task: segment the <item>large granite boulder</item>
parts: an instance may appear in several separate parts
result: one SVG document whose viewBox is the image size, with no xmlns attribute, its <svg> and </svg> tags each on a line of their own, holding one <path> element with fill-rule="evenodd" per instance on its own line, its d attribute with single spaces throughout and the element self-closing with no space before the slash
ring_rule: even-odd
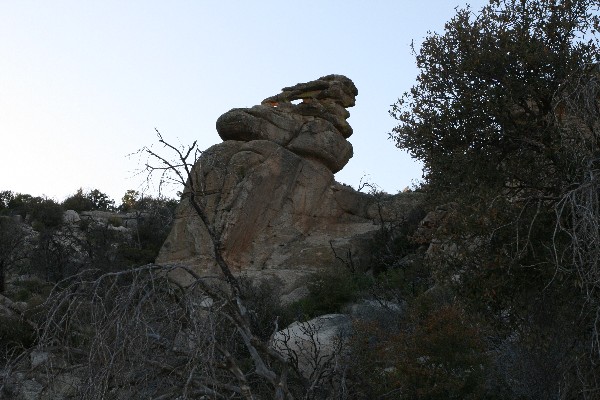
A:
<svg viewBox="0 0 600 400">
<path fill-rule="evenodd" d="M 277 277 L 284 283 L 284 293 L 294 290 L 304 276 L 324 268 L 339 267 L 342 259 L 356 267 L 368 265 L 370 258 L 369 240 L 380 227 L 381 218 L 400 218 L 412 210 L 419 199 L 413 194 L 404 194 L 382 201 L 336 182 L 333 173 L 343 167 L 351 156 L 353 148 L 346 139 L 352 132 L 345 119 L 350 115 L 344 108 L 354 105 L 357 90 L 350 79 L 339 75 L 330 75 L 311 82 L 296 85 L 252 108 L 231 110 L 217 120 L 217 129 L 224 141 L 206 150 L 193 168 L 191 178 L 214 231 L 219 235 L 222 254 L 234 273 L 256 278 Z M 202 275 L 219 275 L 214 259 L 213 245 L 207 230 L 186 199 L 184 194 L 171 232 L 159 254 L 157 263 L 186 265 Z M 180 269 L 173 277 L 183 283 L 190 282 L 191 276 Z M 304 100 L 299 105 L 291 102 L 298 99 Z"/>
</svg>

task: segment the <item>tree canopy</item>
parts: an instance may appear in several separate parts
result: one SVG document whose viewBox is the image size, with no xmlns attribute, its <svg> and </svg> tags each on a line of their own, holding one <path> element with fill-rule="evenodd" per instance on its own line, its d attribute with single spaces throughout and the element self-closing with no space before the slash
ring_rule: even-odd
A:
<svg viewBox="0 0 600 400">
<path fill-rule="evenodd" d="M 513 360 L 496 355 L 503 371 L 516 371 L 526 361 L 527 371 L 505 378 L 517 388 L 504 398 L 588 398 L 581 393 L 598 393 L 599 387 L 595 379 L 600 358 L 600 320 L 593 316 L 600 315 L 600 262 L 599 198 L 600 122 L 600 54 L 599 50 L 600 4 L 599 0 L 493 0 L 480 11 L 459 8 L 442 33 L 430 33 L 419 49 L 415 49 L 418 72 L 417 83 L 393 105 L 390 114 L 399 122 L 390 134 L 396 145 L 424 163 L 423 184 L 431 205 L 451 204 L 444 228 L 435 232 L 438 248 L 428 252 L 428 262 L 439 285 L 453 288 L 456 300 L 466 305 L 472 315 L 482 315 L 490 340 L 497 344 L 494 351 L 505 345 Z"/>
<path fill-rule="evenodd" d="M 556 0 L 550 1 L 528 0 L 496 0 L 476 14 L 469 8 L 462 9 L 446 24 L 444 34 L 430 33 L 416 54 L 417 65 L 420 70 L 416 85 L 392 106 L 391 115 L 399 121 L 391 134 L 398 147 L 408 150 L 412 156 L 423 162 L 425 183 L 432 185 L 431 189 L 441 193 L 463 193 L 482 186 L 510 189 L 514 192 L 533 190 L 546 195 L 559 195 L 573 178 L 574 172 L 563 143 L 557 117 L 557 96 L 566 82 L 575 75 L 580 75 L 599 61 L 597 29 L 599 21 L 597 0 Z"/>
<path fill-rule="evenodd" d="M 76 193 L 66 199 L 63 203 L 63 209 L 70 209 L 78 212 L 96 210 L 105 211 L 114 210 L 115 205 L 113 200 L 106 194 L 97 189 L 92 190 L 84 193 L 83 189 L 81 188 L 76 191 Z"/>
</svg>

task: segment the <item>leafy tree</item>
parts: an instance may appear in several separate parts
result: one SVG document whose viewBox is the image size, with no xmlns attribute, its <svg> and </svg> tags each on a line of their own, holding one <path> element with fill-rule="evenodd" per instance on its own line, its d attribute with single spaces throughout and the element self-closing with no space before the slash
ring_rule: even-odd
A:
<svg viewBox="0 0 600 400">
<path fill-rule="evenodd" d="M 294 319 L 307 320 L 321 315 L 341 312 L 343 306 L 357 299 L 361 291 L 367 289 L 370 285 L 370 279 L 365 275 L 361 273 L 353 273 L 347 270 L 332 270 L 323 271 L 314 275 L 307 282 L 307 286 L 309 293 L 306 297 L 292 304 L 288 308 L 289 318 L 291 323 Z"/>
<path fill-rule="evenodd" d="M 16 193 L 9 191 L 4 191 L 0 193 L 0 212 L 7 214 L 20 215 L 24 218 L 28 216 L 33 223 L 40 227 L 44 227 L 57 228 L 62 222 L 63 209 L 60 204 L 51 199 L 37 196 L 32 196 L 28 194 Z"/>
<path fill-rule="evenodd" d="M 33 197 L 27 207 L 29 211 L 28 215 L 31 217 L 32 223 L 35 223 L 42 228 L 57 228 L 63 223 L 63 207 L 52 199 L 44 199 L 37 197 Z"/>
<path fill-rule="evenodd" d="M 78 212 L 95 210 L 106 211 L 114 210 L 114 201 L 106 194 L 96 189 L 94 189 L 84 194 L 82 187 L 76 191 L 75 194 L 67 198 L 62 204 L 65 209 L 70 209 Z"/>
<path fill-rule="evenodd" d="M 12 195 L 8 201 L 8 209 L 13 213 L 21 215 L 24 219 L 29 211 L 30 213 L 30 206 L 32 203 L 41 201 L 41 198 L 35 198 L 28 194 L 17 193 Z"/>
<path fill-rule="evenodd" d="M 4 212 L 9 209 L 9 205 L 10 201 L 14 198 L 14 195 L 12 191 L 4 190 L 6 191 L 0 191 L 0 212 Z"/>
<path fill-rule="evenodd" d="M 400 122 L 391 134 L 398 147 L 405 149 L 424 163 L 424 177 L 429 189 L 446 198 L 473 191 L 479 195 L 482 187 L 506 190 L 517 196 L 529 194 L 557 196 L 578 176 L 569 159 L 565 157 L 560 128 L 555 117 L 555 95 L 567 80 L 599 60 L 598 38 L 593 35 L 598 27 L 598 2 L 594 0 L 541 1 L 537 0 L 495 0 L 475 15 L 469 8 L 460 10 L 446 26 L 444 34 L 431 34 L 423 43 L 416 57 L 419 73 L 416 85 L 393 106 L 390 114 Z"/>
<path fill-rule="evenodd" d="M 595 379 L 600 353 L 589 341 L 589 332 L 594 332 L 592 341 L 599 337 L 600 325 L 593 319 L 600 307 L 597 285 L 587 285 L 587 293 L 596 293 L 591 298 L 578 288 L 598 275 L 584 273 L 600 250 L 598 240 L 573 241 L 584 224 L 586 234 L 591 234 L 585 221 L 597 220 L 598 213 L 581 212 L 576 206 L 597 204 L 598 182 L 586 185 L 586 204 L 576 192 L 568 203 L 565 196 L 582 187 L 583 177 L 593 176 L 597 168 L 599 134 L 598 129 L 598 83 L 600 4 L 597 0 L 493 0 L 477 14 L 468 8 L 458 10 L 442 34 L 432 33 L 425 40 L 416 56 L 419 73 L 416 85 L 392 107 L 391 114 L 399 122 L 391 134 L 397 146 L 407 150 L 424 164 L 424 185 L 431 204 L 456 203 L 453 211 L 437 234 L 437 253 L 433 247 L 428 259 L 439 284 L 452 286 L 472 312 L 482 313 L 494 331 L 493 340 L 500 344 L 517 336 L 528 359 L 544 360 L 530 369 L 531 382 L 524 374 L 516 379 L 530 391 L 519 398 L 554 397 L 559 391 L 564 398 L 572 398 L 584 391 L 598 389 Z M 577 260 L 589 260 L 585 266 Z"/>
<path fill-rule="evenodd" d="M 120 210 L 125 212 L 135 208 L 136 203 L 137 203 L 140 196 L 139 192 L 135 190 L 131 189 L 128 189 L 122 198 L 122 201 L 120 206 L 119 207 Z"/>
<path fill-rule="evenodd" d="M 69 210 L 73 210 L 77 212 L 88 211 L 93 209 L 93 205 L 90 199 L 84 193 L 82 187 L 76 191 L 76 193 L 64 200 L 62 204 L 64 209 Z"/>
<path fill-rule="evenodd" d="M 91 202 L 93 206 L 93 210 L 109 211 L 114 209 L 114 200 L 110 199 L 108 195 L 99 191 L 98 189 L 94 189 L 87 194 L 87 197 Z"/>
</svg>

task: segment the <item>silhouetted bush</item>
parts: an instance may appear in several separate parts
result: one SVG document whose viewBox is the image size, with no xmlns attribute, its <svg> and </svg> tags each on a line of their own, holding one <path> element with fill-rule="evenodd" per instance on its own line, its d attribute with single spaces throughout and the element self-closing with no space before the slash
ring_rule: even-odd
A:
<svg viewBox="0 0 600 400">
<path fill-rule="evenodd" d="M 62 206 L 53 200 L 49 199 L 41 199 L 36 197 L 32 199 L 28 207 L 30 211 L 29 215 L 32 222 L 36 222 L 42 225 L 43 228 L 57 228 L 63 223 L 63 210 Z"/>
<path fill-rule="evenodd" d="M 397 327 L 381 326 L 375 321 L 364 321 L 355 324 L 355 333 L 352 339 L 352 360 L 353 378 L 358 384 L 358 391 L 366 398 L 386 398 L 419 400 L 474 399 L 484 399 L 495 398 L 486 389 L 487 358 L 482 334 L 477 325 L 468 319 L 463 310 L 457 304 L 432 307 L 416 304 Z"/>
<path fill-rule="evenodd" d="M 308 279 L 307 286 L 309 292 L 308 296 L 288 306 L 288 312 L 292 320 L 297 319 L 301 320 L 308 319 L 321 315 L 340 312 L 343 306 L 358 299 L 364 290 L 366 290 L 372 283 L 372 279 L 362 273 L 353 273 L 342 268 L 338 268 L 320 272 L 315 274 Z"/>
<path fill-rule="evenodd" d="M 84 193 L 82 187 L 76 191 L 76 193 L 63 201 L 62 205 L 65 210 L 73 210 L 77 212 L 97 210 L 104 211 L 109 211 L 114 209 L 114 201 L 106 194 L 96 189 Z"/>
</svg>

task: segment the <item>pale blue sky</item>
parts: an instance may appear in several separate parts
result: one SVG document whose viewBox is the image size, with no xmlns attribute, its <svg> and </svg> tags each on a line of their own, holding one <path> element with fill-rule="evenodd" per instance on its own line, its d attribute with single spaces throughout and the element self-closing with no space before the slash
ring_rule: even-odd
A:
<svg viewBox="0 0 600 400">
<path fill-rule="evenodd" d="M 396 122 L 387 115 L 391 104 L 414 83 L 417 72 L 409 44 L 421 42 L 428 30 L 442 31 L 445 22 L 454 15 L 454 7 L 466 3 L 458 0 L 385 1 L 331 0 L 277 1 L 58 1 L 0 0 L 0 189 L 53 197 L 60 201 L 80 187 L 100 189 L 119 201 L 126 189 L 138 189 L 144 180 L 133 172 L 142 165 L 125 155 L 155 141 L 154 128 L 158 128 L 169 141 L 187 143 L 197 140 L 202 149 L 220 142 L 214 123 L 221 114 L 235 107 L 251 107 L 284 87 L 334 73 L 347 75 L 358 87 L 357 105 L 350 109 L 354 134 L 350 139 L 354 147 L 354 157 L 335 178 L 356 187 L 364 174 L 386 192 L 395 193 L 421 177 L 420 166 L 392 144 L 387 135 Z M 486 0 L 469 1 L 478 10 Z"/>
</svg>

